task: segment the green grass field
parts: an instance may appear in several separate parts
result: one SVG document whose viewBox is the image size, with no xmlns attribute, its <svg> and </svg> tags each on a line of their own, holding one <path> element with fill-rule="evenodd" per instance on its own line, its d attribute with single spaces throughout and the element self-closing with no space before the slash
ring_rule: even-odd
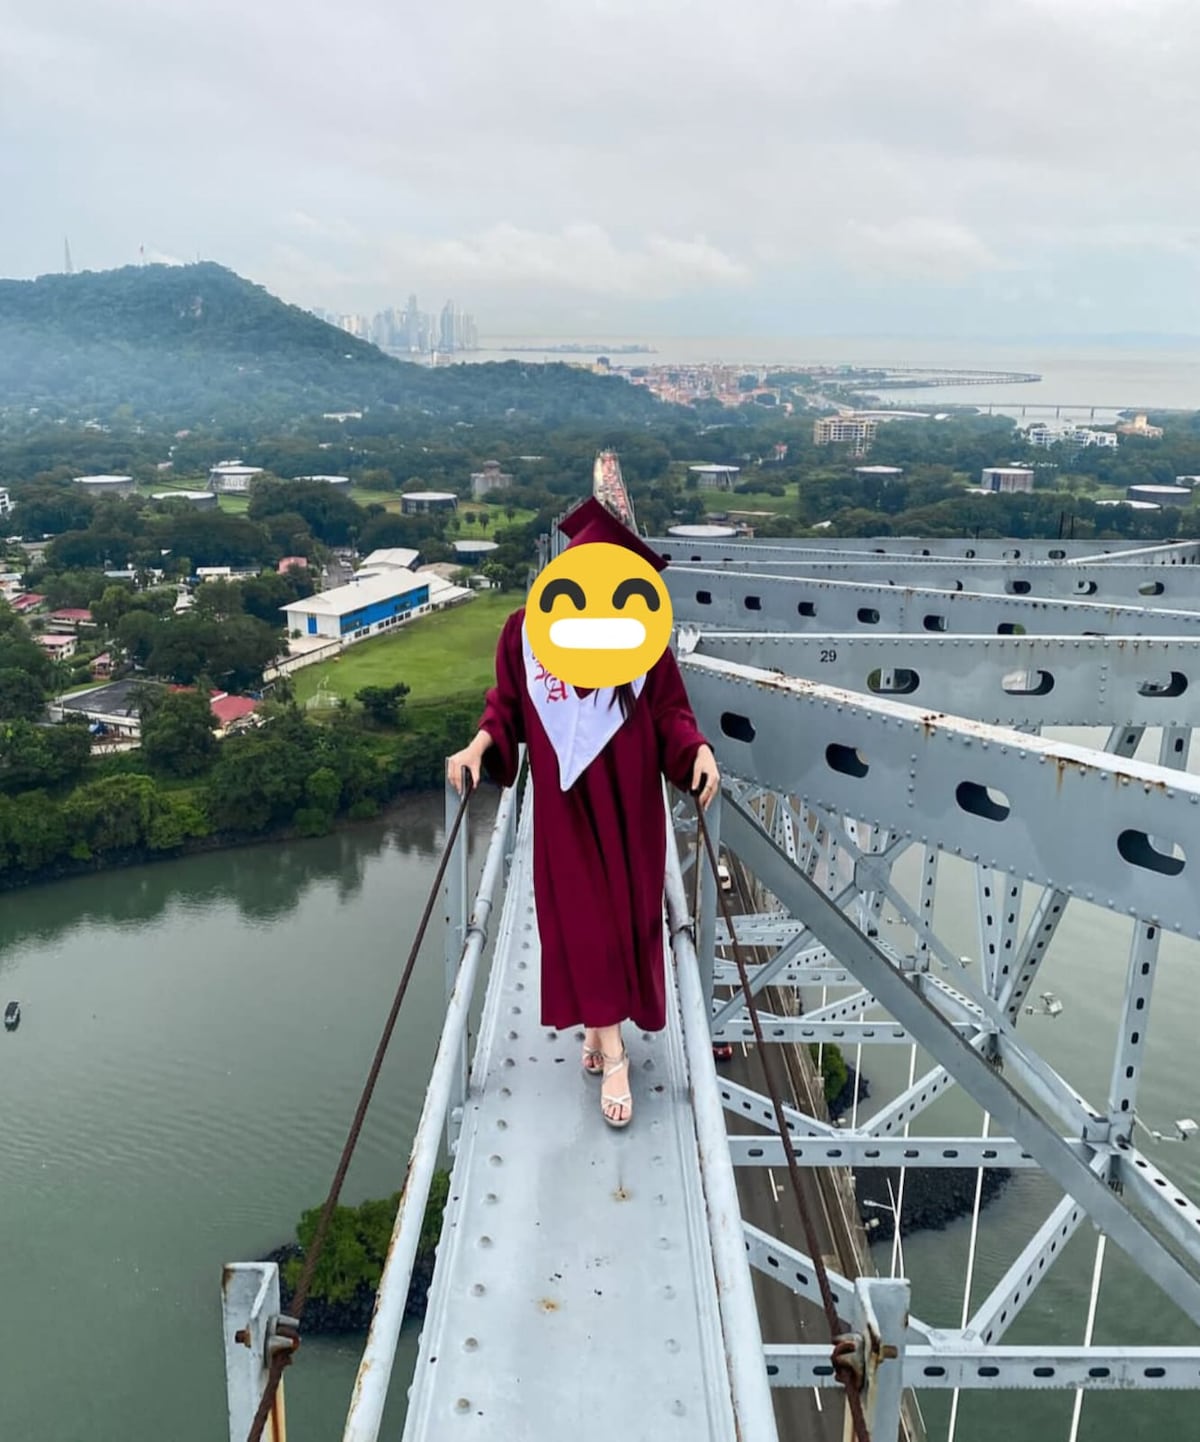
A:
<svg viewBox="0 0 1200 1442">
<path fill-rule="evenodd" d="M 145 497 L 174 490 L 183 491 L 207 490 L 207 478 L 199 477 L 189 480 L 179 479 L 168 482 L 160 481 L 149 483 L 143 483 L 138 486 L 138 493 Z M 249 496 L 221 494 L 218 499 L 218 508 L 232 514 L 244 514 L 249 507 Z"/>
<path fill-rule="evenodd" d="M 796 490 L 793 484 L 784 496 L 774 496 L 763 493 L 755 493 L 744 495 L 714 491 L 703 492 L 706 514 L 712 512 L 734 514 L 740 512 L 769 512 L 773 514 L 796 514 L 797 502 Z"/>
<path fill-rule="evenodd" d="M 511 522 L 502 506 L 485 506 L 482 502 L 460 501 L 457 513 L 459 530 L 446 529 L 446 540 L 478 538 L 490 538 L 496 528 L 528 523 L 537 513 L 531 509 L 515 508 Z M 399 514 L 401 510 L 401 498 L 399 492 L 375 491 L 355 487 L 350 494 L 359 505 L 379 504 L 389 512 Z M 478 523 L 477 516 L 484 512 L 489 516 L 489 526 L 485 529 Z"/>
<path fill-rule="evenodd" d="M 337 661 L 318 662 L 295 673 L 297 700 L 303 705 L 323 686 L 338 696 L 351 699 L 358 690 L 369 685 L 388 686 L 402 681 L 410 687 L 409 700 L 416 703 L 446 700 L 460 696 L 480 699 L 494 682 L 496 641 L 505 618 L 523 604 L 519 593 L 482 592 L 458 607 L 422 618 L 387 635 L 359 643 L 343 651 Z"/>
</svg>

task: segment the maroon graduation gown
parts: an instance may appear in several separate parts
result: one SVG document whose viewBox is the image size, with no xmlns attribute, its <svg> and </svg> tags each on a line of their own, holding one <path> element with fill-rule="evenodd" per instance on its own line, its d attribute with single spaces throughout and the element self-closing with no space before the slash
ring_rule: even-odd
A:
<svg viewBox="0 0 1200 1442">
<path fill-rule="evenodd" d="M 483 760 L 488 774 L 503 787 L 515 783 L 518 744 L 525 741 L 534 785 L 533 845 L 534 889 L 541 946 L 541 1023 L 557 1029 L 610 1026 L 629 1018 L 644 1032 L 665 1027 L 665 978 L 662 940 L 666 834 L 660 775 L 685 791 L 690 785 L 696 752 L 707 741 L 697 728 L 675 657 L 668 648 L 650 671 L 628 719 L 568 791 L 561 791 L 557 757 L 528 695 L 522 643 L 523 607 L 507 619 L 496 647 L 496 686 L 489 691 L 479 727 L 494 739 Z"/>
</svg>

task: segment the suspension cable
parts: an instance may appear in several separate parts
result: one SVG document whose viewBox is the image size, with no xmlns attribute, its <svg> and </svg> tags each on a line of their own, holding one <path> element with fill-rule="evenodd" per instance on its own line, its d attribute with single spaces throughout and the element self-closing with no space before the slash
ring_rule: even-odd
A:
<svg viewBox="0 0 1200 1442">
<path fill-rule="evenodd" d="M 300 1345 L 298 1330 L 328 1230 L 373 1093 L 448 863 L 474 789 L 470 771 L 464 768 L 462 774 L 462 797 L 456 817 L 445 843 L 439 866 L 352 1122 L 312 1244 L 308 1249 L 294 1296 L 289 1322 L 279 1324 L 278 1332 L 292 1341 L 292 1348 L 274 1352 L 269 1363 L 267 1382 L 248 1435 L 248 1442 L 260 1442 L 265 1425 L 273 1410 L 282 1375 Z"/>
<path fill-rule="evenodd" d="M 699 800 L 707 779 L 702 776 L 698 787 L 691 794 L 695 807 L 699 834 L 707 852 L 716 895 L 727 930 L 766 1080 L 767 1089 L 775 1114 L 777 1128 L 783 1145 L 792 1186 L 813 1265 L 830 1334 L 834 1372 L 843 1385 L 851 1415 L 856 1442 L 871 1442 L 859 1388 L 837 1342 L 848 1330 L 839 1316 L 815 1228 L 805 1202 L 798 1164 L 784 1112 L 780 1088 L 772 1071 L 775 1058 L 765 1041 L 743 956 L 727 901 L 720 888 L 717 860 Z"/>
</svg>

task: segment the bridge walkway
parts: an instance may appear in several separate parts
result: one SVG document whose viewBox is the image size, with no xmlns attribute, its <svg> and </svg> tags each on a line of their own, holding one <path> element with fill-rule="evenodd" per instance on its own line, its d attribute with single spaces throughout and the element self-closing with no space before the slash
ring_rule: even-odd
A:
<svg viewBox="0 0 1200 1442">
<path fill-rule="evenodd" d="M 532 888 L 532 788 L 527 786 L 496 942 L 429 1302 L 410 1397 L 403 1442 L 455 1438 L 560 1442 L 566 1432 L 603 1425 L 605 1434 L 629 1442 L 742 1438 L 722 1320 L 676 970 L 668 961 L 668 1025 L 657 1036 L 626 1029 L 636 1116 L 627 1131 L 610 1129 L 600 1112 L 598 1079 L 584 1074 L 580 1062 L 582 1029 L 558 1033 L 539 1024 L 539 947 Z M 757 1347 L 761 1374 L 761 1339 L 739 1339 Z"/>
</svg>

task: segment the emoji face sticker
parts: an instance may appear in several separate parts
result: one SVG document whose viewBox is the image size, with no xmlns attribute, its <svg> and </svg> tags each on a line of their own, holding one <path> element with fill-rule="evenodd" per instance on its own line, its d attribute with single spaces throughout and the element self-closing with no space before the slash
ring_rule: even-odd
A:
<svg viewBox="0 0 1200 1442">
<path fill-rule="evenodd" d="M 638 554 L 624 546 L 599 542 L 571 546 L 541 571 L 528 596 L 525 617 L 530 646 L 538 662 L 555 677 L 570 685 L 588 688 L 610 687 L 630 682 L 650 670 L 667 647 L 674 619 L 669 594 L 658 572 Z"/>
</svg>

